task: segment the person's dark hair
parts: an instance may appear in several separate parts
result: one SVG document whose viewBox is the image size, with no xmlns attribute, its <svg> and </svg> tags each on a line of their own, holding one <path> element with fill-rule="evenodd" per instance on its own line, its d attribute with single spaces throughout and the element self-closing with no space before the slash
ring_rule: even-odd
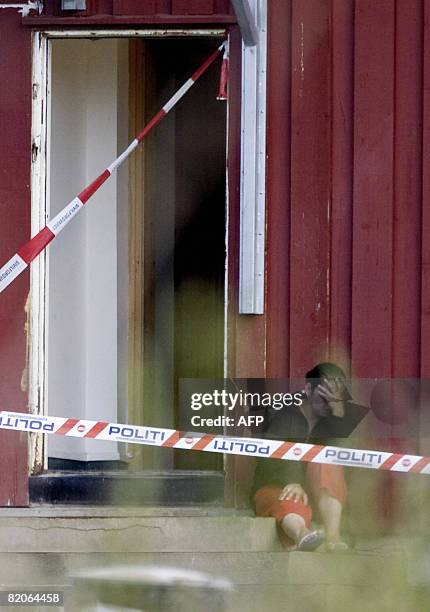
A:
<svg viewBox="0 0 430 612">
<path fill-rule="evenodd" d="M 310 383 L 312 390 L 316 388 L 320 382 L 322 378 L 339 378 L 346 379 L 346 376 L 344 372 L 340 367 L 333 363 L 329 362 L 324 362 L 316 365 L 316 366 L 306 373 L 305 377 L 307 382 Z"/>
</svg>

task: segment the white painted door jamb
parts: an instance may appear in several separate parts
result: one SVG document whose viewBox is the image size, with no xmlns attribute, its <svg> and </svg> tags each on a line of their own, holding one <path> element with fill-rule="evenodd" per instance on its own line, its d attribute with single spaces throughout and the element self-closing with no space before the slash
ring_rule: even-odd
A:
<svg viewBox="0 0 430 612">
<path fill-rule="evenodd" d="M 265 265 L 265 202 L 266 194 L 265 183 L 266 161 L 266 99 L 267 45 L 267 0 L 251 0 L 254 15 L 258 28 L 258 45 L 247 47 L 244 40 L 242 46 L 242 97 L 241 138 L 241 196 L 240 225 L 240 268 L 239 291 L 239 314 L 264 314 Z"/>
</svg>

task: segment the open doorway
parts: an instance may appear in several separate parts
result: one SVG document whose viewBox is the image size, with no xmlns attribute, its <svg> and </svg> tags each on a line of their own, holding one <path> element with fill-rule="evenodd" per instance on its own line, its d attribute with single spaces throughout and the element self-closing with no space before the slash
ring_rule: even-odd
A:
<svg viewBox="0 0 430 612">
<path fill-rule="evenodd" d="M 46 397 L 48 413 L 52 415 L 173 427 L 183 426 L 186 415 L 180 414 L 177 404 L 178 378 L 219 378 L 223 376 L 225 239 L 226 104 L 216 100 L 220 64 L 215 64 L 147 139 L 144 144 L 82 211 L 59 240 L 52 243 L 47 270 L 48 288 Z M 98 38 L 56 39 L 51 41 L 50 115 L 48 145 L 49 216 L 53 216 L 123 150 L 134 136 L 219 43 L 219 39 L 186 37 L 163 40 L 156 39 Z M 109 444 L 98 441 L 54 436 L 48 440 L 49 469 L 65 469 L 188 470 L 222 470 L 222 457 L 214 454 L 175 454 L 173 450 Z"/>
</svg>

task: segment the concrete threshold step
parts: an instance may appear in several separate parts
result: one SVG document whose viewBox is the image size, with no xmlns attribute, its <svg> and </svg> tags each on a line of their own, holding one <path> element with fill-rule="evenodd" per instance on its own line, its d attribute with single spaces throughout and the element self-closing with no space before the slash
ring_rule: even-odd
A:
<svg viewBox="0 0 430 612">
<path fill-rule="evenodd" d="M 131 552 L 208 552 L 265 551 L 282 550 L 277 537 L 275 520 L 242 516 L 207 516 L 113 517 L 80 518 L 9 516 L 0 516 L 0 553 L 17 552 L 52 553 Z"/>
<path fill-rule="evenodd" d="M 254 512 L 249 509 L 235 509 L 216 504 L 210 504 L 200 505 L 194 504 L 177 506 L 173 505 L 165 506 L 150 505 L 138 506 L 131 506 L 123 505 L 113 506 L 82 504 L 54 504 L 34 503 L 27 507 L 0 507 L 0 519 L 4 517 L 15 518 L 35 517 L 44 518 L 113 518 L 142 517 L 212 517 L 254 517 Z"/>
</svg>

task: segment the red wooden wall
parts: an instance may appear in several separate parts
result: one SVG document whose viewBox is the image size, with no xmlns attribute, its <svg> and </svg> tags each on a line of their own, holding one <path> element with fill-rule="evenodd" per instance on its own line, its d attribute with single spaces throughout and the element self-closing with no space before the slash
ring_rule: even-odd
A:
<svg viewBox="0 0 430 612">
<path fill-rule="evenodd" d="M 164 25 L 175 23 L 234 23 L 236 19 L 229 0 L 86 0 L 86 11 L 61 11 L 61 0 L 45 0 L 42 15 L 25 18 L 23 22 L 33 25 L 41 25 L 51 23 L 54 17 L 56 24 L 74 24 L 111 25 L 142 24 L 146 23 Z"/>
<path fill-rule="evenodd" d="M 0 264 L 4 264 L 30 236 L 30 171 L 31 147 L 31 33 L 21 27 L 21 17 L 16 10 L 2 10 L 0 17 L 0 80 L 2 84 L 0 91 Z M 0 296 L 0 409 L 27 411 L 27 397 L 20 389 L 21 376 L 25 367 L 26 347 L 24 328 L 26 318 L 24 308 L 29 289 L 29 279 L 27 271 Z M 27 504 L 28 498 L 27 434 L 0 431 L 1 460 L 0 465 L 0 505 L 20 506 Z"/>
<path fill-rule="evenodd" d="M 300 375 L 318 360 L 333 358 L 351 364 L 355 376 L 430 376 L 430 357 L 427 350 L 430 331 L 430 222 L 429 135 L 430 4 L 428 0 L 273 0 L 269 1 L 268 188 L 267 376 Z"/>
</svg>

